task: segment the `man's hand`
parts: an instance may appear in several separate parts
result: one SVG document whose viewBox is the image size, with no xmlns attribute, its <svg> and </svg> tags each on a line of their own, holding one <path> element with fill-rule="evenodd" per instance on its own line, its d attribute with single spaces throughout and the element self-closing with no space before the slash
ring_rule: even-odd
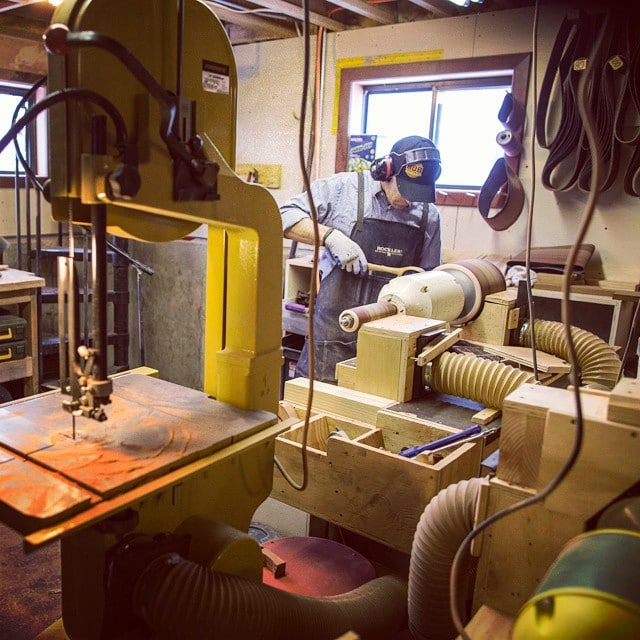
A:
<svg viewBox="0 0 640 640">
<path fill-rule="evenodd" d="M 368 265 L 367 260 L 360 246 L 340 231 L 336 229 L 332 229 L 325 237 L 324 244 L 330 252 L 341 268 L 358 275 L 367 271 Z"/>
</svg>

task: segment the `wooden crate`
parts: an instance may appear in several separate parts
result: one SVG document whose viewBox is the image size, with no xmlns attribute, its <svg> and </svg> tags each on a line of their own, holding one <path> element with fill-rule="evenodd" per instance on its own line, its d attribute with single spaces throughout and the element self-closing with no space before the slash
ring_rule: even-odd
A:
<svg viewBox="0 0 640 640">
<path fill-rule="evenodd" d="M 431 441 L 451 434 L 452 430 L 431 423 L 405 431 L 391 426 L 376 427 L 349 419 L 320 414 L 310 418 L 307 453 L 308 457 L 309 482 L 305 491 L 300 492 L 291 487 L 276 469 L 271 497 L 406 553 L 410 553 L 415 530 L 426 505 L 441 489 L 453 482 L 479 475 L 482 452 L 479 443 L 464 443 L 436 464 L 428 464 L 417 459 L 407 459 L 397 454 L 404 447 Z M 276 455 L 287 471 L 299 482 L 302 474 L 301 442 L 303 425 L 301 421 L 276 439 Z M 338 426 L 346 436 L 329 436 Z"/>
<path fill-rule="evenodd" d="M 473 555 L 479 555 L 479 562 L 474 590 L 474 608 L 481 604 L 491 607 L 513 617 L 536 589 L 547 570 L 567 542 L 584 530 L 584 523 L 566 514 L 551 511 L 542 503 L 538 503 L 499 519 L 473 540 Z M 533 495 L 531 490 L 493 478 L 487 486 L 483 486 L 476 523 Z"/>
<path fill-rule="evenodd" d="M 568 390 L 526 383 L 507 396 L 504 402 L 500 440 L 500 457 L 497 474 L 500 479 L 527 487 L 537 487 L 546 422 L 549 411 L 560 411 L 571 408 L 574 402 L 573 393 Z M 584 389 L 581 396 L 584 417 L 593 417 L 599 419 L 606 419 L 607 404 L 598 394 Z"/>
</svg>

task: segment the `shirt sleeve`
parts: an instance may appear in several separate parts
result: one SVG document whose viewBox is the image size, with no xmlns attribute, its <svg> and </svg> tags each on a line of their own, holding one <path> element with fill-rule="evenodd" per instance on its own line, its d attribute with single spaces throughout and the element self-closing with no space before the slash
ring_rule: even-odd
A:
<svg viewBox="0 0 640 640">
<path fill-rule="evenodd" d="M 440 213 L 435 205 L 429 204 L 429 210 L 421 254 L 420 259 L 420 266 L 426 270 L 431 270 L 441 264 L 441 228 Z"/>
<path fill-rule="evenodd" d="M 311 192 L 316 209 L 319 223 L 332 227 L 333 217 L 336 209 L 335 204 L 340 196 L 342 185 L 338 175 L 314 181 L 311 186 Z M 306 191 L 287 200 L 280 208 L 283 227 L 284 232 L 303 219 L 311 217 L 309 202 Z"/>
</svg>

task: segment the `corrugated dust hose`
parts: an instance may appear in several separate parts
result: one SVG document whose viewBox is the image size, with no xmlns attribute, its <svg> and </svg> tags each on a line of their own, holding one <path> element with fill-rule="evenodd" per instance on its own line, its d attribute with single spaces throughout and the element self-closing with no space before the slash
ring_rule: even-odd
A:
<svg viewBox="0 0 640 640">
<path fill-rule="evenodd" d="M 572 327 L 571 332 L 575 347 L 582 385 L 603 389 L 611 390 L 617 384 L 621 368 L 621 361 L 615 350 L 607 343 L 597 336 L 583 329 Z M 534 324 L 535 335 L 537 348 L 545 352 L 561 358 L 569 361 L 569 354 L 564 327 L 562 323 L 554 321 L 536 320 Z M 520 332 L 520 344 L 527 347 L 531 346 L 530 324 L 526 322 Z"/>
<path fill-rule="evenodd" d="M 483 404 L 490 407 L 501 408 L 505 397 L 521 385 L 534 380 L 534 375 L 506 364 L 481 358 L 448 352 L 447 351 L 433 361 L 431 376 L 427 383 L 431 388 L 439 392 L 469 399 Z"/>
<path fill-rule="evenodd" d="M 167 554 L 151 563 L 137 581 L 133 599 L 134 612 L 154 631 L 156 638 L 176 640 L 300 640 L 331 640 L 350 630 L 357 632 L 365 640 L 388 640 L 406 624 L 407 582 L 398 576 L 385 576 L 371 581 L 348 593 L 336 596 L 317 598 L 292 594 L 249 579 L 217 572 L 184 559 L 176 554 Z"/>
<path fill-rule="evenodd" d="M 410 564 L 408 600 L 409 628 L 415 640 L 450 640 L 456 637 L 457 633 L 450 614 L 449 597 L 449 576 L 454 557 L 463 540 L 473 527 L 477 503 L 481 485 L 487 481 L 480 478 L 473 478 L 449 486 L 441 491 L 429 502 L 420 519 L 413 541 Z M 461 578 L 460 611 L 466 611 L 464 602 L 472 592 L 477 561 L 468 554 L 462 566 Z"/>
<path fill-rule="evenodd" d="M 431 369 L 425 368 L 424 384 L 437 391 L 473 400 L 490 407 L 501 408 L 506 396 L 523 384 L 534 381 L 534 375 L 506 364 L 466 355 L 446 352 L 433 361 Z M 572 327 L 572 334 L 575 344 L 578 365 L 582 384 L 595 388 L 611 390 L 617 383 L 621 368 L 621 361 L 614 348 L 597 336 L 583 329 Z M 563 359 L 570 360 L 563 323 L 537 320 L 534 324 L 537 349 Z M 522 327 L 519 334 L 520 346 L 531 347 L 531 334 L 528 321 Z"/>
</svg>

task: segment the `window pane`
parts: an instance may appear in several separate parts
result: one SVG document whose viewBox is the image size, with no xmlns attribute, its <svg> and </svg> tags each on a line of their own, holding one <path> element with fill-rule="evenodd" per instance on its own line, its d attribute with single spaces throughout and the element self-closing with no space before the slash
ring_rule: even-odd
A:
<svg viewBox="0 0 640 640">
<path fill-rule="evenodd" d="M 367 97 L 365 120 L 365 134 L 377 134 L 376 158 L 388 154 L 395 141 L 410 135 L 420 135 L 428 137 L 432 96 L 432 92 L 428 90 L 412 90 L 408 91 L 378 92 L 370 92 Z"/>
<path fill-rule="evenodd" d="M 474 187 L 479 187 L 483 184 L 496 160 L 504 154 L 496 142 L 495 137 L 503 128 L 497 117 L 505 95 L 505 87 L 497 88 L 479 88 L 440 90 L 437 96 L 437 110 L 435 142 L 440 151 L 442 166 L 442 173 L 438 181 L 438 185 Z"/>
<path fill-rule="evenodd" d="M 20 95 L 14 95 L 5 93 L 1 93 L 2 89 L 0 86 L 0 130 L 3 135 L 10 129 L 15 109 L 22 98 Z M 15 171 L 15 163 L 16 159 L 15 148 L 13 140 L 0 155 L 0 172 L 13 174 Z M 18 134 L 18 142 L 23 155 L 26 159 L 25 142 L 25 128 Z M 21 167 L 19 172 L 23 172 Z"/>
</svg>

